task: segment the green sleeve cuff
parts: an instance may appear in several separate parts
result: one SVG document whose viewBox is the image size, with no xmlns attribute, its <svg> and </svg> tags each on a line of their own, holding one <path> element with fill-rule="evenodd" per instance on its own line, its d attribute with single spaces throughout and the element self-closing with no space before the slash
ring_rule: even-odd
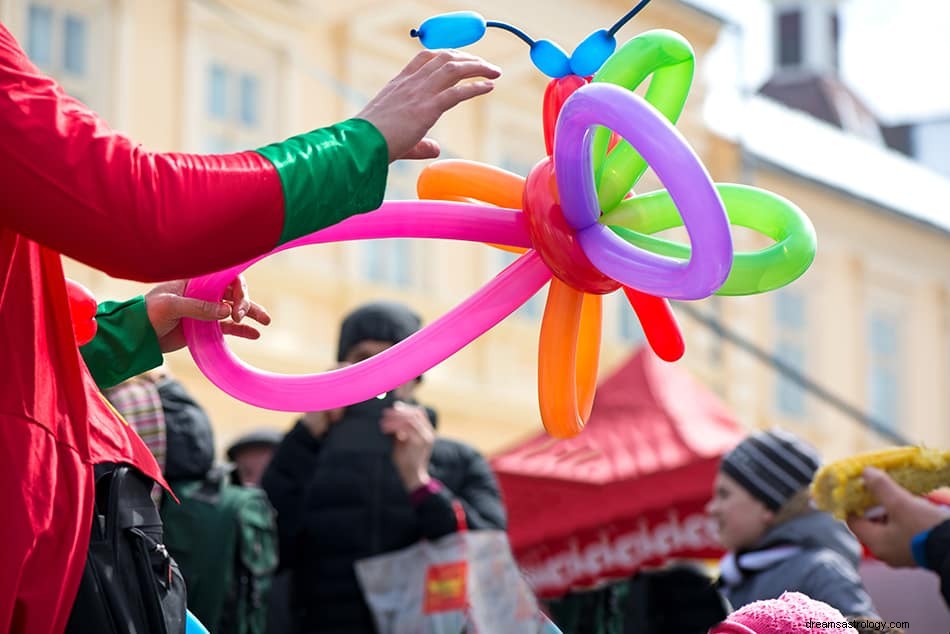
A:
<svg viewBox="0 0 950 634">
<path fill-rule="evenodd" d="M 145 300 L 142 295 L 124 302 L 104 302 L 99 305 L 96 316 L 97 330 L 94 339 L 79 349 L 95 381 L 100 388 L 111 387 L 129 378 L 161 365 L 163 360 L 158 340 L 147 314 Z"/>
<path fill-rule="evenodd" d="M 376 127 L 366 120 L 351 119 L 329 127 L 318 129 L 256 150 L 275 166 L 281 180 L 284 195 L 285 217 L 279 245 L 289 241 L 335 224 L 351 216 L 378 208 L 382 203 L 385 191 L 389 163 L 387 142 Z"/>
</svg>

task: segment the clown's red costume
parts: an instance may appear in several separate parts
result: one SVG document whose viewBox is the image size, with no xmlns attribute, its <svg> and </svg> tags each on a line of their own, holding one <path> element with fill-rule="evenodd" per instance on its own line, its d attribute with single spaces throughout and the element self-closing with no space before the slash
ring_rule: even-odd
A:
<svg viewBox="0 0 950 634">
<path fill-rule="evenodd" d="M 0 375 L 0 612 L 0 630 L 27 634 L 57 632 L 65 627 L 84 565 L 92 515 L 93 493 L 92 465 L 101 462 L 127 462 L 161 482 L 157 465 L 140 440 L 105 403 L 79 353 L 71 328 L 60 253 L 119 277 L 151 282 L 193 276 L 240 263 L 290 240 L 381 204 L 388 166 L 387 144 L 376 128 L 364 120 L 351 120 L 251 152 L 212 156 L 149 152 L 105 125 L 93 112 L 67 95 L 32 65 L 11 34 L 0 24 Z M 157 341 L 150 342 L 157 358 Z"/>
</svg>

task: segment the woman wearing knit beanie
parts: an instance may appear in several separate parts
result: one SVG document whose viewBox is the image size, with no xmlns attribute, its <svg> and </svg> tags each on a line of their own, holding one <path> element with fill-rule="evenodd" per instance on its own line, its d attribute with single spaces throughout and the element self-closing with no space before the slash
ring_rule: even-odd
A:
<svg viewBox="0 0 950 634">
<path fill-rule="evenodd" d="M 808 487 L 821 461 L 814 448 L 790 433 L 780 430 L 756 432 L 723 457 L 707 512 L 716 523 L 720 542 L 729 551 L 721 562 L 720 589 L 735 609 L 756 601 L 779 598 L 785 591 L 799 592 L 830 605 L 844 614 L 877 614 L 857 572 L 861 551 L 860 545 L 844 524 L 833 519 L 829 514 L 815 510 L 809 500 Z"/>
</svg>

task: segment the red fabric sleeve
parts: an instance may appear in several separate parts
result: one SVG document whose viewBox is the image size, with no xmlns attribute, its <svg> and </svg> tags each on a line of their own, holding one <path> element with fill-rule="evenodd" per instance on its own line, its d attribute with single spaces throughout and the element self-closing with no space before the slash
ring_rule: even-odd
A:
<svg viewBox="0 0 950 634">
<path fill-rule="evenodd" d="M 33 66 L 10 33 L 0 24 L 0 224 L 64 254 L 117 277 L 153 281 L 194 276 L 236 264 L 256 256 L 277 245 L 284 223 L 284 201 L 281 182 L 274 166 L 255 151 L 224 155 L 196 155 L 150 152 L 110 128 L 91 110 L 65 94 L 59 86 Z"/>
</svg>

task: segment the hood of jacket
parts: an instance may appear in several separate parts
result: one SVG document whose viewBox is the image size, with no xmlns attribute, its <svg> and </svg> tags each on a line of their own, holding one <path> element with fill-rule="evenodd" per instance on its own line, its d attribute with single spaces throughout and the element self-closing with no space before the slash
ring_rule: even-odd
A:
<svg viewBox="0 0 950 634">
<path fill-rule="evenodd" d="M 856 568 L 859 564 L 862 552 L 860 544 L 844 523 L 833 518 L 830 514 L 819 511 L 812 511 L 787 521 L 773 528 L 750 550 L 759 550 L 779 544 L 797 545 L 806 549 L 825 548 L 838 553 Z"/>
</svg>

